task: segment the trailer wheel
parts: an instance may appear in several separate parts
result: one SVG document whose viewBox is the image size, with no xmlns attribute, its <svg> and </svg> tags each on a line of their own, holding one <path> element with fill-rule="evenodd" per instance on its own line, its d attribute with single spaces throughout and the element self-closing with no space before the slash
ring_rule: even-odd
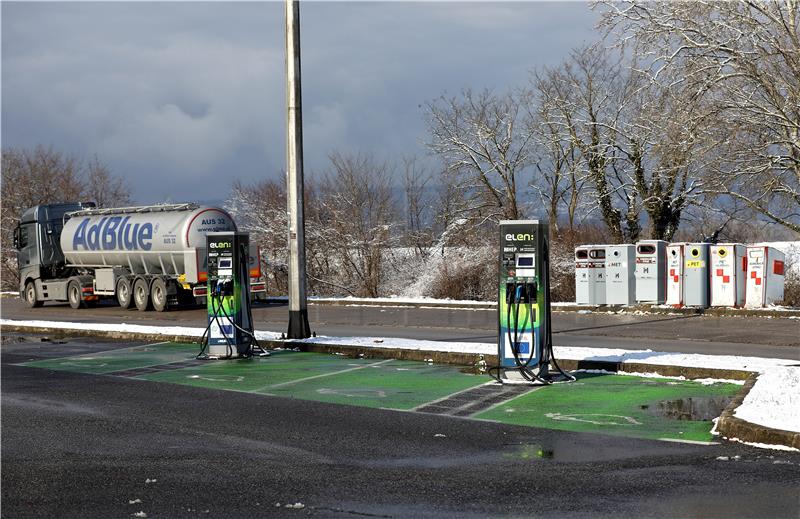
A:
<svg viewBox="0 0 800 519">
<path fill-rule="evenodd" d="M 68 283 L 67 292 L 69 303 L 72 309 L 76 309 L 85 308 L 87 303 L 83 300 L 82 293 L 82 288 L 79 282 L 73 280 Z"/>
<path fill-rule="evenodd" d="M 36 294 L 35 286 L 33 281 L 30 281 L 25 284 L 24 298 L 28 306 L 31 308 L 41 307 L 43 305 L 43 301 L 38 301 Z"/>
<path fill-rule="evenodd" d="M 163 278 L 156 278 L 151 285 L 151 297 L 153 306 L 156 311 L 162 312 L 168 309 L 168 297 L 166 284 Z"/>
<path fill-rule="evenodd" d="M 133 289 L 133 298 L 137 308 L 140 311 L 145 311 L 151 308 L 150 292 L 147 280 L 140 278 L 134 282 Z"/>
<path fill-rule="evenodd" d="M 116 291 L 116 296 L 119 306 L 123 309 L 129 309 L 132 305 L 133 301 L 131 284 L 129 279 L 124 277 L 117 280 Z"/>
</svg>

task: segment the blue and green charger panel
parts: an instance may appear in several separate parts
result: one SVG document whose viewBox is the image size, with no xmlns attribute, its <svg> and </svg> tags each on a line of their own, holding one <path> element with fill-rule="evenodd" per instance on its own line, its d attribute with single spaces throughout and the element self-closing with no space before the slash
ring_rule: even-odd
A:
<svg viewBox="0 0 800 519">
<path fill-rule="evenodd" d="M 535 372 L 547 368 L 543 355 L 547 331 L 546 306 L 549 302 L 548 280 L 546 273 L 546 242 L 548 235 L 548 225 L 535 220 L 500 221 L 499 228 L 500 234 L 498 312 L 498 357 L 501 368 L 511 370 L 518 369 L 523 366 Z"/>
<path fill-rule="evenodd" d="M 248 257 L 249 237 L 248 233 L 230 232 L 207 233 L 207 307 L 209 327 L 208 336 L 208 355 L 223 357 L 237 356 L 248 351 L 252 339 L 246 332 L 252 332 L 251 314 L 250 310 Z"/>
</svg>

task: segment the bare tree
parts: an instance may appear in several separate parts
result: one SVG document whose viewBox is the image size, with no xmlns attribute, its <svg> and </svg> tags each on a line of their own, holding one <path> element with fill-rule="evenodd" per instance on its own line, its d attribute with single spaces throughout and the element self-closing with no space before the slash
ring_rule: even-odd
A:
<svg viewBox="0 0 800 519">
<path fill-rule="evenodd" d="M 237 223 L 239 229 L 250 233 L 250 239 L 259 247 L 262 263 L 268 282 L 268 289 L 275 294 L 285 294 L 287 289 L 288 262 L 287 236 L 286 235 L 287 221 L 285 183 L 272 180 L 267 180 L 250 184 L 245 184 L 237 180 L 233 184 L 225 207 Z"/>
<path fill-rule="evenodd" d="M 635 209 L 636 198 L 632 183 L 625 180 L 615 168 L 617 159 L 615 143 L 615 132 L 620 118 L 625 86 L 621 76 L 622 68 L 618 61 L 610 60 L 608 54 L 599 46 L 578 48 L 571 53 L 569 59 L 556 68 L 545 70 L 544 75 L 547 79 L 549 95 L 543 99 L 550 105 L 547 109 L 558 116 L 561 129 L 580 153 L 592 191 L 587 193 L 589 210 L 598 210 L 614 241 L 619 242 L 634 238 L 638 233 L 638 221 Z M 627 230 L 623 224 L 623 220 L 628 223 Z"/>
<path fill-rule="evenodd" d="M 111 207 L 127 205 L 131 203 L 130 188 L 123 178 L 112 175 L 108 167 L 104 163 L 103 165 L 96 156 L 86 164 L 86 196 L 100 207 Z"/>
<path fill-rule="evenodd" d="M 460 97 L 442 98 L 427 104 L 427 111 L 430 136 L 429 148 L 441 158 L 449 172 L 454 175 L 458 188 L 467 200 L 460 217 L 466 217 L 479 223 L 504 219 L 519 219 L 523 213 L 518 200 L 519 179 L 525 169 L 531 166 L 531 145 L 532 135 L 530 126 L 523 123 L 524 111 L 522 107 L 524 103 L 519 94 L 496 95 L 486 90 L 476 94 L 466 89 Z"/>
<path fill-rule="evenodd" d="M 587 178 L 583 170 L 582 155 L 569 130 L 574 115 L 568 110 L 574 103 L 569 99 L 571 92 L 566 90 L 566 84 L 559 75 L 559 71 L 550 69 L 535 73 L 531 81 L 532 92 L 528 106 L 536 147 L 536 175 L 531 183 L 531 187 L 539 196 L 547 210 L 550 232 L 554 237 L 560 234 L 559 216 L 564 205 L 567 217 L 567 236 L 570 240 L 574 234 L 575 221 L 580 200 Z"/>
<path fill-rule="evenodd" d="M 569 213 L 574 214 L 576 202 L 584 191 L 576 179 L 588 179 L 591 189 L 583 198 L 588 198 L 587 209 L 597 209 L 615 241 L 635 241 L 643 231 L 640 223 L 643 212 L 648 216 L 650 237 L 669 240 L 678 228 L 683 210 L 701 200 L 707 186 L 703 172 L 706 166 L 708 134 L 703 130 L 708 121 L 704 114 L 700 114 L 680 95 L 652 82 L 639 69 L 636 53 L 615 53 L 596 45 L 575 50 L 567 61 L 556 67 L 539 72 L 534 76 L 541 147 L 545 152 L 544 164 L 552 168 L 543 175 L 550 190 L 544 197 L 553 200 L 559 193 L 570 194 Z M 555 188 L 565 166 L 570 173 L 572 184 L 565 183 L 562 192 Z M 575 173 L 583 167 L 586 173 Z"/>
<path fill-rule="evenodd" d="M 338 281 L 324 280 L 343 288 L 353 295 L 376 297 L 380 295 L 382 281 L 385 276 L 384 258 L 390 248 L 399 244 L 396 202 L 392 192 L 392 168 L 386 163 L 377 161 L 369 155 L 344 155 L 334 152 L 330 157 L 332 168 L 322 182 L 321 217 L 321 229 L 325 234 L 324 239 L 337 260 L 340 275 Z"/>
<path fill-rule="evenodd" d="M 682 88 L 690 92 L 696 105 L 718 121 L 717 140 L 716 191 L 743 202 L 773 221 L 800 233 L 800 80 L 800 4 L 796 0 L 772 1 L 713 2 L 709 1 L 634 3 L 605 2 L 604 24 L 624 43 L 631 43 L 650 57 L 648 71 L 652 79 L 672 90 Z"/>
<path fill-rule="evenodd" d="M 408 157 L 403 159 L 404 181 L 404 188 L 406 212 L 405 233 L 407 242 L 414 246 L 415 252 L 418 256 L 426 256 L 433 238 L 431 225 L 433 217 L 431 203 L 431 197 L 428 189 L 431 179 L 431 175 L 419 162 L 416 157 Z"/>
<path fill-rule="evenodd" d="M 626 92 L 621 108 L 621 115 L 614 130 L 618 158 L 617 167 L 633 185 L 642 209 L 649 217 L 649 237 L 655 239 L 671 240 L 680 224 L 683 211 L 691 205 L 703 203 L 709 178 L 705 173 L 708 167 L 708 136 L 703 128 L 709 121 L 697 111 L 681 90 L 673 91 L 651 82 L 637 69 L 634 60 L 624 73 L 626 77 Z"/>
</svg>

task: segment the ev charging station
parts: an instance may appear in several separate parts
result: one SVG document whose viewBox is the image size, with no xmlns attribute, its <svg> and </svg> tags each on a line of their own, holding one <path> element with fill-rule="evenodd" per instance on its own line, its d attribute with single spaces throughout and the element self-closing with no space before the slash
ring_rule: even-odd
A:
<svg viewBox="0 0 800 519">
<path fill-rule="evenodd" d="M 748 267 L 746 285 L 746 308 L 761 308 L 782 300 L 784 296 L 785 270 L 785 257 L 784 253 L 772 247 L 764 246 L 751 246 L 746 249 Z"/>
<path fill-rule="evenodd" d="M 744 245 L 736 243 L 725 243 L 711 246 L 711 307 L 742 307 L 745 302 L 745 285 L 747 265 L 746 249 Z"/>
<path fill-rule="evenodd" d="M 666 258 L 666 252 L 667 242 L 662 240 L 645 240 L 636 243 L 636 266 L 635 270 L 636 286 L 636 301 L 640 303 L 663 304 L 666 300 L 666 283 L 667 279 Z"/>
<path fill-rule="evenodd" d="M 606 303 L 610 305 L 635 305 L 636 289 L 634 272 L 635 262 L 635 245 L 608 245 L 606 249 L 605 275 L 606 279 Z"/>
<path fill-rule="evenodd" d="M 253 333 L 253 322 L 250 304 L 249 247 L 249 237 L 248 233 L 232 232 L 218 232 L 206 234 L 207 268 L 207 303 L 208 323 L 203 349 L 198 357 L 205 353 L 207 358 L 225 358 L 248 357 L 252 355 L 254 345 L 260 349 Z"/>
<path fill-rule="evenodd" d="M 553 358 L 550 314 L 548 225 L 535 220 L 512 220 L 499 222 L 500 238 L 498 304 L 498 380 L 502 383 L 537 383 L 548 384 L 554 382 L 554 376 L 575 380 L 572 376 L 565 373 Z M 551 362 L 560 375 L 550 374 L 549 367 Z"/>
</svg>

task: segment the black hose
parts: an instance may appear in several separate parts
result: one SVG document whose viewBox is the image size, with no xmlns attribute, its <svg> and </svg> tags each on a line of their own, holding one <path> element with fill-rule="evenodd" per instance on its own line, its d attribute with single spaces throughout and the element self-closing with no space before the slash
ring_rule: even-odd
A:
<svg viewBox="0 0 800 519">
<path fill-rule="evenodd" d="M 545 385 L 551 383 L 544 379 L 530 369 L 530 364 L 535 354 L 535 331 L 534 329 L 535 319 L 530 320 L 531 328 L 531 341 L 529 344 L 529 357 L 524 363 L 520 357 L 518 348 L 514 346 L 519 344 L 519 336 L 520 332 L 524 333 L 524 330 L 533 314 L 533 310 L 532 295 L 529 290 L 524 290 L 528 300 L 528 313 L 521 327 L 519 321 L 519 309 L 522 297 L 522 291 L 527 285 L 514 282 L 514 295 L 512 299 L 514 310 L 514 335 L 511 347 L 517 369 L 523 378 L 530 382 L 538 381 Z M 509 336 L 509 340 L 511 340 L 511 328 L 510 321 L 511 307 L 507 314 L 507 328 Z M 541 370 L 541 359 L 538 366 Z"/>
<path fill-rule="evenodd" d="M 206 352 L 210 338 L 210 330 L 212 323 L 216 322 L 226 341 L 226 348 L 227 356 L 221 358 L 232 358 L 232 346 L 229 338 L 222 329 L 222 325 L 219 319 L 219 313 L 221 309 L 224 312 L 222 301 L 219 301 L 220 305 L 217 309 L 215 306 L 215 297 L 213 291 L 207 294 L 212 310 L 212 316 L 201 338 L 201 349 L 196 358 L 199 359 L 206 359 L 210 358 Z"/>
<path fill-rule="evenodd" d="M 249 357 L 253 356 L 253 345 L 263 352 L 268 354 L 269 352 L 262 347 L 255 336 L 253 332 L 242 327 L 237 324 L 232 318 L 233 317 L 229 315 L 223 310 L 223 314 L 231 325 L 235 328 L 249 337 L 248 349 L 243 356 L 245 357 Z"/>
<path fill-rule="evenodd" d="M 548 289 L 545 293 L 545 322 L 547 329 L 545 348 L 549 357 L 546 361 L 551 362 L 558 372 L 570 381 L 576 381 L 576 377 L 564 371 L 557 362 L 554 353 L 553 348 L 551 324 L 551 309 L 549 297 L 550 270 L 549 255 L 549 249 L 546 243 L 543 248 L 543 264 L 545 265 L 544 272 L 546 279 L 545 285 Z"/>
</svg>

